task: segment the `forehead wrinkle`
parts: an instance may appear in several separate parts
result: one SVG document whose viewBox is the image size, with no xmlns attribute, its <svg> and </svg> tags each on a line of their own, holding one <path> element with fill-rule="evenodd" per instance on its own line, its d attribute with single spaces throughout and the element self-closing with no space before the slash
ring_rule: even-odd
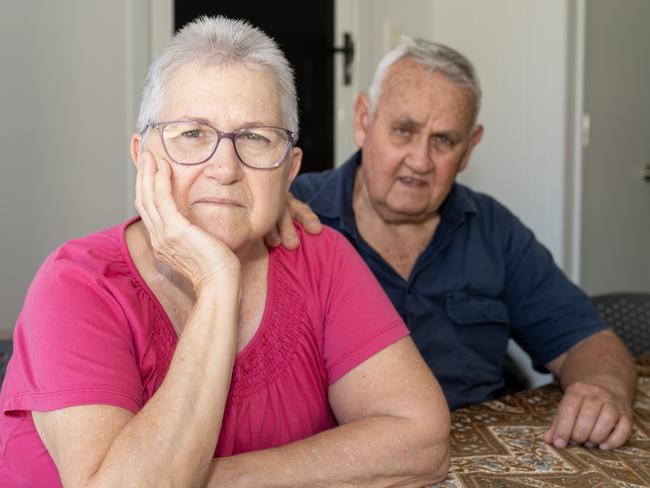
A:
<svg viewBox="0 0 650 488">
<path fill-rule="evenodd" d="M 160 113 L 179 110 L 186 114 L 184 118 L 208 123 L 222 130 L 232 130 L 246 126 L 261 125 L 282 126 L 280 109 L 279 94 L 270 74 L 264 70 L 250 69 L 245 66 L 222 66 L 190 62 L 178 68 L 168 80 L 166 96 Z M 230 120 L 233 116 L 237 119 L 235 124 Z M 225 101 L 223 93 L 229 93 Z M 256 78 L 251 85 L 251 77 Z M 178 114 L 174 119 L 179 120 Z"/>
<path fill-rule="evenodd" d="M 427 121 L 432 120 L 434 127 L 433 132 L 450 132 L 455 131 L 466 132 L 471 129 L 473 114 L 473 95 L 468 88 L 449 81 L 445 75 L 437 71 L 430 72 L 412 60 L 408 59 L 402 59 L 395 63 L 389 70 L 385 78 L 379 104 L 379 112 L 384 108 L 393 121 L 400 116 L 411 119 L 422 125 L 426 125 Z"/>
<path fill-rule="evenodd" d="M 420 118 L 419 114 L 424 111 L 423 117 L 427 118 L 433 113 L 440 114 L 461 112 L 469 119 L 473 117 L 474 101 L 474 96 L 468 87 L 454 83 L 448 79 L 446 75 L 438 71 L 431 72 L 411 59 L 405 58 L 396 62 L 388 71 L 384 80 L 380 100 L 380 105 L 391 105 L 398 108 L 405 107 L 410 117 L 416 119 Z"/>
</svg>

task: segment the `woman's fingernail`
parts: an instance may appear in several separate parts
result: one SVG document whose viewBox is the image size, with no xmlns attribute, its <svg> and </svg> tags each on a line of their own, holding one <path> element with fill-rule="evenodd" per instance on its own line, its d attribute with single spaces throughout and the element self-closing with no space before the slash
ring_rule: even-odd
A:
<svg viewBox="0 0 650 488">
<path fill-rule="evenodd" d="M 599 448 L 602 450 L 606 450 L 604 451 L 610 450 L 610 446 L 608 444 L 604 443 L 603 443 L 599 445 Z"/>
</svg>

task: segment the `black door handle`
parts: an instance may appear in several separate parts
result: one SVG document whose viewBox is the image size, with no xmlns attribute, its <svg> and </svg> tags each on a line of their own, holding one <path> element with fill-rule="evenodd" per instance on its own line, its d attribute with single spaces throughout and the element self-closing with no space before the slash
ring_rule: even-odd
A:
<svg viewBox="0 0 650 488">
<path fill-rule="evenodd" d="M 350 85 L 352 81 L 352 63 L 354 56 L 354 44 L 351 33 L 345 31 L 344 36 L 344 43 L 343 47 L 334 47 L 332 51 L 335 53 L 343 52 L 344 56 L 344 66 L 343 81 L 344 85 Z"/>
</svg>

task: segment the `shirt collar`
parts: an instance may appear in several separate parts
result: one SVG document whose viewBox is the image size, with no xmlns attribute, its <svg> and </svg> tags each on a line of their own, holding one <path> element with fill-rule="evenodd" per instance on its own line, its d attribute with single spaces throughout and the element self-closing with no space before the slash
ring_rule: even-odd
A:
<svg viewBox="0 0 650 488">
<path fill-rule="evenodd" d="M 458 222 L 465 221 L 465 214 L 478 214 L 479 210 L 472 196 L 472 192 L 468 188 L 463 185 L 455 182 L 449 194 L 443 203 L 440 210 L 441 221 L 452 225 Z"/>
<path fill-rule="evenodd" d="M 350 157 L 342 166 L 331 172 L 315 196 L 308 203 L 316 213 L 321 216 L 327 218 L 340 220 L 340 230 L 346 231 L 352 235 L 356 235 L 357 231 L 353 208 L 353 195 L 355 178 L 357 169 L 361 163 L 361 151 L 359 150 Z"/>
</svg>

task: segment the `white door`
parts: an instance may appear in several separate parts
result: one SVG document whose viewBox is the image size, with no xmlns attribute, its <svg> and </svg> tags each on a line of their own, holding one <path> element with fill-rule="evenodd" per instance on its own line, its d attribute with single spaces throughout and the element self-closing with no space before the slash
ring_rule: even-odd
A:
<svg viewBox="0 0 650 488">
<path fill-rule="evenodd" d="M 612 2 L 608 0 L 591 0 L 586 2 L 585 45 L 584 108 L 590 119 L 588 143 L 583 152 L 583 186 L 581 248 L 581 284 L 589 294 L 623 291 L 650 291 L 650 182 L 644 180 L 645 169 L 650 163 L 650 3 L 646 0 L 626 0 L 622 2 Z"/>
<path fill-rule="evenodd" d="M 386 52 L 396 45 L 402 35 L 416 37 L 431 38 L 431 15 L 432 4 L 431 0 L 405 0 L 398 2 L 391 0 L 335 0 L 335 43 L 338 47 L 342 46 L 345 32 L 351 34 L 354 45 L 354 55 L 350 68 L 351 78 L 348 83 L 344 83 L 344 56 L 338 54 L 335 60 L 335 105 L 334 109 L 335 161 L 337 166 L 345 162 L 350 155 L 357 149 L 353 140 L 353 105 L 356 95 L 361 91 L 367 92 L 373 77 L 376 64 Z"/>
</svg>

